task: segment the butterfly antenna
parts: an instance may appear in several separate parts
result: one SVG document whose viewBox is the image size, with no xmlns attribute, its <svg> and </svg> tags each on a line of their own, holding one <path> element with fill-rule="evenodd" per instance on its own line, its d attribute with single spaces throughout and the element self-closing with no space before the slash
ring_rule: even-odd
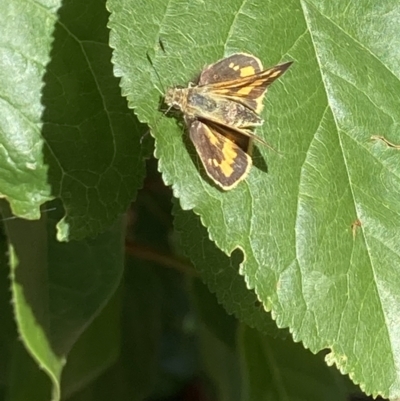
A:
<svg viewBox="0 0 400 401">
<path fill-rule="evenodd" d="M 146 55 L 147 59 L 152 67 L 156 75 L 158 80 L 159 80 L 160 85 L 163 90 L 161 91 L 156 85 L 155 87 L 163 97 L 165 93 L 165 89 L 163 85 L 159 74 L 156 68 L 155 67 L 153 62 L 147 50 Z"/>
<path fill-rule="evenodd" d="M 160 84 L 163 89 L 162 92 L 155 84 L 154 86 L 163 98 L 165 91 L 159 74 L 158 73 L 158 72 L 154 65 L 153 61 L 150 56 L 149 52 L 147 50 L 146 55 L 146 57 L 149 63 L 152 67 L 155 73 Z M 140 143 L 141 145 L 144 139 L 144 138 L 148 136 L 150 132 L 150 127 L 142 136 L 140 139 Z M 159 38 L 159 43 L 162 50 L 165 52 L 163 44 L 161 46 L 161 41 Z M 157 125 L 159 119 L 157 119 L 156 124 Z"/>
<path fill-rule="evenodd" d="M 277 150 L 272 146 L 266 142 L 264 141 L 265 146 L 269 148 L 269 149 L 273 151 L 279 155 L 282 155 L 282 153 Z"/>
<path fill-rule="evenodd" d="M 150 56 L 149 52 L 147 50 L 146 55 L 147 59 L 152 67 L 156 75 L 161 87 L 163 90 L 161 91 L 156 85 L 155 87 L 161 95 L 163 97 L 165 96 L 166 90 L 163 84 L 160 76 L 157 70 L 154 65 L 153 61 Z M 158 42 L 161 49 L 165 54 L 166 52 L 163 41 L 159 38 Z M 140 143 L 142 143 L 143 139 L 150 133 L 150 129 L 140 138 Z M 168 109 L 162 114 L 164 115 L 168 114 L 171 110 L 173 107 L 172 105 L 168 107 Z M 161 115 L 157 120 L 155 124 L 156 125 L 157 125 L 161 117 Z"/>
</svg>

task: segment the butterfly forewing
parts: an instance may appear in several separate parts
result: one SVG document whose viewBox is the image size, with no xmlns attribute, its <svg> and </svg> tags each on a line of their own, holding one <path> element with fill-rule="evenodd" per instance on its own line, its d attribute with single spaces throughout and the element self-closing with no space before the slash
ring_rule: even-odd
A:
<svg viewBox="0 0 400 401">
<path fill-rule="evenodd" d="M 236 53 L 207 67 L 202 72 L 198 84 L 200 86 L 212 84 L 219 82 L 236 80 L 246 76 L 253 75 L 262 71 L 263 67 L 260 60 L 254 56 L 242 53 Z"/>
<path fill-rule="evenodd" d="M 263 98 L 268 87 L 270 85 L 284 73 L 290 66 L 292 62 L 281 64 L 257 73 L 253 75 L 246 76 L 240 79 L 218 82 L 210 85 L 210 91 L 216 95 L 230 98 L 243 104 L 258 113 L 261 112 L 263 105 Z"/>
</svg>

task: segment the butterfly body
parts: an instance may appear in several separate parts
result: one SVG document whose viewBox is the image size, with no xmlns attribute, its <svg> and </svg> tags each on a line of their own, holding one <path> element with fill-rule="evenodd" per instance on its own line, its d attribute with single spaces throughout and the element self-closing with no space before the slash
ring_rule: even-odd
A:
<svg viewBox="0 0 400 401">
<path fill-rule="evenodd" d="M 257 113 L 244 105 L 223 96 L 216 96 L 212 94 L 207 86 L 201 87 L 195 86 L 187 88 L 173 88 L 168 91 L 165 100 L 166 104 L 181 110 L 186 117 L 193 118 L 200 118 L 218 123 L 222 121 L 225 125 L 240 128 L 247 128 L 262 125 L 263 121 Z"/>
<path fill-rule="evenodd" d="M 262 101 L 268 86 L 288 69 L 292 62 L 283 64 L 264 70 L 260 60 L 254 56 L 242 53 L 236 53 L 205 68 L 201 73 L 198 84 L 183 88 L 176 87 L 168 89 L 164 100 L 167 105 L 180 110 L 183 114 L 190 136 L 207 174 L 217 185 L 226 190 L 232 189 L 247 176 L 252 164 L 252 160 L 250 154 L 253 140 L 266 144 L 263 140 L 255 135 L 251 130 L 264 123 L 260 116 L 263 106 Z"/>
</svg>

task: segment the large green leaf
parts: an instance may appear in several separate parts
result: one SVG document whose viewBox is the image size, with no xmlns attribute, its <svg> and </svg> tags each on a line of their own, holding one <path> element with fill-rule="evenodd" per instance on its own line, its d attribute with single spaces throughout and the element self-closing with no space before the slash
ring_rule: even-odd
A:
<svg viewBox="0 0 400 401">
<path fill-rule="evenodd" d="M 125 210 L 141 184 L 144 172 L 143 157 L 145 150 L 138 142 L 145 131 L 127 107 L 125 99 L 121 98 L 118 81 L 112 74 L 111 51 L 108 45 L 107 14 L 104 2 L 92 1 L 84 2 L 73 0 L 68 1 L 60 8 L 61 3 L 36 2 L 27 4 L 18 0 L 0 0 L 0 24 L 1 28 L 0 43 L 0 164 L 2 172 L 0 179 L 0 195 L 7 198 L 15 215 L 30 219 L 39 218 L 39 206 L 47 200 L 57 197 L 62 199 L 67 214 L 59 226 L 59 239 L 80 238 L 102 232 Z"/>
<path fill-rule="evenodd" d="M 113 58 L 116 73 L 122 77 L 122 90 L 141 121 L 149 123 L 156 141 L 156 153 L 165 182 L 171 186 L 183 209 L 193 209 L 207 228 L 211 239 L 228 255 L 238 248 L 245 254 L 240 270 L 248 286 L 272 313 L 280 327 L 289 327 L 296 341 L 301 341 L 314 352 L 324 348 L 331 349 L 325 360 L 346 373 L 368 393 L 400 397 L 400 359 L 397 317 L 400 311 L 400 252 L 398 240 L 400 234 L 399 169 L 400 153 L 383 142 L 370 141 L 373 134 L 383 135 L 396 142 L 400 109 L 398 72 L 399 10 L 396 2 L 357 3 L 346 1 L 287 1 L 243 0 L 190 2 L 176 0 L 155 2 L 110 0 Z M 259 146 L 249 178 L 230 192 L 219 191 L 206 177 L 192 147 L 175 119 L 164 117 L 158 109 L 161 91 L 171 85 L 187 85 L 205 65 L 238 50 L 255 54 L 268 66 L 286 60 L 295 60 L 294 66 L 269 90 L 263 115 L 267 122 L 258 131 L 279 153 Z M 209 271 L 219 268 L 209 263 Z"/>
</svg>

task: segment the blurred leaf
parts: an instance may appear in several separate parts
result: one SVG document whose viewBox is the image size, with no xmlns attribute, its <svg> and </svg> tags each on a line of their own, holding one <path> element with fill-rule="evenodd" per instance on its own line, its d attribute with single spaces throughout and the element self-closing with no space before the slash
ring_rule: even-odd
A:
<svg viewBox="0 0 400 401">
<path fill-rule="evenodd" d="M 240 360 L 237 352 L 226 344 L 229 342 L 226 339 L 221 341 L 220 336 L 216 337 L 214 331 L 210 331 L 207 326 L 201 326 L 199 331 L 200 339 L 200 349 L 203 360 L 204 367 L 210 381 L 214 385 L 215 397 L 210 399 L 215 399 L 221 401 L 242 401 L 242 380 L 240 368 Z M 229 339 L 231 333 L 226 333 Z M 236 329 L 232 334 L 236 335 Z"/>
<path fill-rule="evenodd" d="M 164 268 L 165 254 L 169 260 L 174 260 L 170 250 L 169 243 L 172 227 L 171 204 L 171 193 L 166 189 L 156 168 L 156 162 L 153 158 L 147 164 L 147 175 L 145 188 L 139 192 L 136 202 L 129 211 L 126 248 L 127 256 L 124 283 L 122 326 L 122 353 L 113 374 L 107 376 L 111 380 L 115 379 L 119 389 L 123 389 L 123 395 L 118 395 L 118 399 L 136 400 L 166 398 L 176 393 L 193 374 L 196 365 L 194 356 L 197 350 L 194 335 L 193 318 L 189 308 L 185 279 L 183 275 L 170 268 Z M 100 399 L 115 398 L 111 387 L 108 391 L 104 388 Z"/>
<path fill-rule="evenodd" d="M 195 305 L 200 318 L 209 331 L 219 340 L 225 343 L 227 347 L 234 351 L 236 347 L 236 332 L 238 321 L 234 316 L 227 314 L 226 310 L 217 302 L 217 298 L 209 290 L 207 286 L 200 281 L 200 279 L 194 279 L 192 285 L 192 292 Z"/>
<path fill-rule="evenodd" d="M 44 371 L 39 369 L 36 362 L 31 357 L 26 349 L 21 342 L 14 341 L 13 346 L 13 351 L 10 359 L 9 374 L 7 384 L 7 392 L 6 401 L 23 401 L 28 400 L 35 401 L 52 400 L 57 400 L 59 395 L 58 388 L 53 393 L 53 397 L 51 397 L 51 384 L 49 378 Z"/>
<path fill-rule="evenodd" d="M 283 3 L 271 0 L 184 2 L 180 0 L 151 2 L 138 2 L 110 0 L 113 59 L 125 95 L 141 121 L 149 123 L 156 139 L 156 154 L 165 183 L 170 184 L 183 209 L 193 209 L 207 228 L 210 238 L 228 255 L 238 248 L 245 254 L 240 270 L 246 284 L 272 313 L 280 327 L 289 327 L 296 341 L 301 341 L 314 352 L 329 347 L 327 361 L 349 375 L 365 392 L 395 398 L 400 396 L 400 363 L 397 316 L 400 312 L 400 257 L 399 151 L 381 142 L 370 141 L 372 135 L 383 135 L 394 143 L 398 143 L 399 115 L 399 9 L 396 1 L 357 4 L 346 1 L 291 1 Z M 295 60 L 294 66 L 269 90 L 263 115 L 267 122 L 258 131 L 279 153 L 258 146 L 249 178 L 232 191 L 221 192 L 205 177 L 196 154 L 174 118 L 163 117 L 159 110 L 160 86 L 187 85 L 205 65 L 237 51 L 255 54 L 268 66 L 287 60 Z M 210 262 L 207 269 L 209 274 L 220 265 Z"/>
<path fill-rule="evenodd" d="M 63 397 L 67 399 L 69 395 L 75 393 L 79 390 L 88 386 L 115 363 L 118 359 L 120 353 L 121 341 L 121 287 L 118 290 L 101 312 L 93 321 L 88 328 L 82 335 L 72 349 L 69 355 L 67 364 L 63 372 L 61 385 Z"/>
<path fill-rule="evenodd" d="M 13 312 L 10 300 L 11 296 L 9 274 L 9 267 L 7 255 L 7 248 L 8 246 L 2 225 L 0 225 L 0 314 L 1 318 L 0 333 L 0 388 L 7 383 L 9 372 L 9 364 L 14 342 L 17 337 L 17 333 L 15 323 L 13 319 Z"/>
<path fill-rule="evenodd" d="M 60 378 L 67 354 L 85 329 L 108 301 L 119 283 L 123 267 L 123 222 L 119 221 L 111 229 L 94 239 L 77 242 L 60 243 L 55 240 L 55 225 L 61 212 L 45 214 L 40 221 L 30 222 L 19 219 L 6 221 L 11 245 L 10 251 L 11 259 L 11 282 L 14 311 L 19 333 L 26 348 L 40 366 L 52 380 L 53 388 L 53 399 L 58 401 L 60 392 L 59 387 Z"/>
<path fill-rule="evenodd" d="M 294 343 L 290 340 L 274 339 L 263 335 L 243 324 L 239 331 L 239 347 L 242 357 L 242 370 L 244 381 L 244 391 L 242 400 L 251 401 L 265 401 L 296 400 L 300 401 L 319 400 L 334 401 L 347 400 L 346 385 L 346 380 L 335 370 L 326 366 L 321 355 L 313 356 L 299 344 Z"/>
<path fill-rule="evenodd" d="M 127 271 L 125 277 L 125 282 L 123 320 L 123 353 L 120 358 L 123 369 L 121 374 L 129 390 L 129 400 L 136 401 L 141 401 L 152 394 L 157 379 L 159 351 L 162 332 L 161 313 L 163 295 L 161 282 L 150 265 L 129 259 L 127 263 Z"/>
</svg>

